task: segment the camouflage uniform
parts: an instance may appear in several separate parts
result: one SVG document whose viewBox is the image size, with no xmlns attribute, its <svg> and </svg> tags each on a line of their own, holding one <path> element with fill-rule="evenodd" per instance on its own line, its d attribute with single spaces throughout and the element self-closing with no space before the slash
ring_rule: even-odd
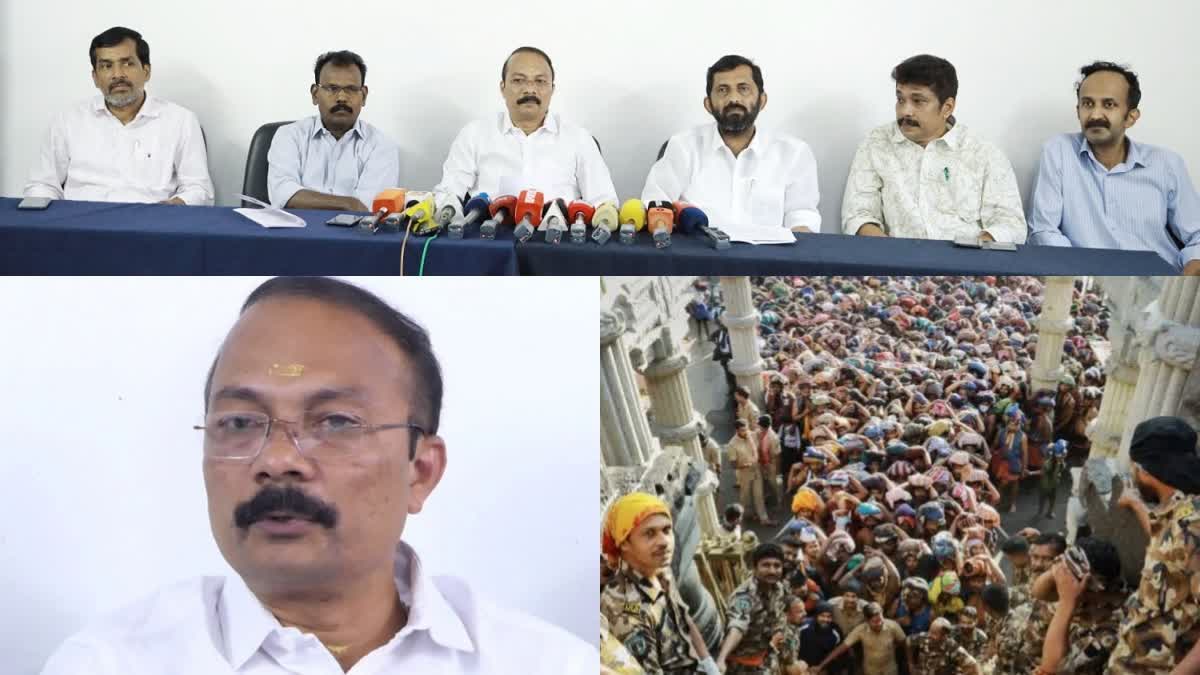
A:
<svg viewBox="0 0 1200 675">
<path fill-rule="evenodd" d="M 1187 496 L 1177 490 L 1167 502 L 1150 512 L 1151 534 L 1138 589 L 1128 599 L 1124 607 L 1125 621 L 1120 627 L 1118 640 L 1108 666 L 1108 672 L 1118 675 L 1138 673 L 1166 673 L 1185 656 L 1195 640 L 1191 633 L 1196 629 L 1200 605 L 1200 496 Z"/>
<path fill-rule="evenodd" d="M 1068 631 L 1068 650 L 1064 660 L 1056 672 L 1092 675 L 1102 675 L 1107 672 L 1106 667 L 1111 654 L 1117 642 L 1119 629 L 1124 616 L 1119 600 L 1080 612 L 1078 608 L 1072 618 Z"/>
<path fill-rule="evenodd" d="M 909 651 L 915 653 L 916 672 L 912 675 L 958 675 L 960 669 L 977 664 L 976 660 L 949 635 L 939 643 L 934 642 L 928 632 L 907 637 Z"/>
<path fill-rule="evenodd" d="M 1039 651 L 1035 661 L 1031 659 L 1023 644 L 1026 638 L 1026 630 L 1030 621 L 1032 605 L 1027 603 L 1011 609 L 1005 619 L 997 636 L 996 661 L 993 673 L 997 675 L 1029 675 L 1040 660 L 1041 639 L 1037 641 Z"/>
<path fill-rule="evenodd" d="M 977 627 L 973 628 L 969 634 L 965 632 L 961 626 L 956 625 L 952 628 L 951 637 L 973 657 L 977 660 L 982 660 L 988 640 L 988 635 L 981 629 Z"/>
<path fill-rule="evenodd" d="M 621 642 L 611 635 L 609 629 L 607 617 L 602 613 L 600 617 L 601 625 L 601 640 L 600 653 L 602 666 L 619 675 L 644 675 L 644 671 Z"/>
<path fill-rule="evenodd" d="M 788 592 L 782 582 L 778 582 L 765 589 L 756 577 L 752 576 L 731 594 L 728 603 L 726 630 L 739 629 L 743 634 L 742 639 L 727 659 L 727 675 L 768 675 L 774 672 L 774 667 L 770 642 L 774 633 L 783 632 L 788 624 L 786 619 Z M 737 663 L 739 657 L 755 657 L 765 653 L 766 657 L 761 666 L 748 666 Z"/>
<path fill-rule="evenodd" d="M 659 574 L 659 581 L 665 586 L 669 585 L 669 591 L 656 590 L 645 577 L 623 565 L 601 593 L 601 613 L 607 618 L 612 635 L 624 645 L 649 675 L 694 675 L 700 658 L 689 638 L 688 609 L 668 573 Z"/>
<path fill-rule="evenodd" d="M 800 625 L 794 625 L 789 622 L 784 626 L 784 638 L 779 650 L 778 659 L 778 664 L 781 670 L 790 665 L 801 662 L 798 656 L 800 644 Z"/>
</svg>

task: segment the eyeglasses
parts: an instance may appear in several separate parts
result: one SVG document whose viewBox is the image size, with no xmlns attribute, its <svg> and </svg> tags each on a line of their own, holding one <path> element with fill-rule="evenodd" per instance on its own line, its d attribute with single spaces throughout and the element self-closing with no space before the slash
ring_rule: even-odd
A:
<svg viewBox="0 0 1200 675">
<path fill-rule="evenodd" d="M 327 413 L 297 422 L 274 418 L 263 413 L 251 412 L 209 413 L 204 424 L 192 427 L 204 432 L 204 446 L 205 456 L 216 460 L 249 462 L 254 460 L 267 445 L 274 425 L 278 422 L 300 453 L 307 458 L 322 462 L 334 462 L 351 458 L 363 449 L 368 436 L 376 432 L 405 428 L 413 431 L 409 454 L 411 460 L 415 456 L 416 438 L 427 433 L 421 426 L 411 423 L 367 424 L 345 413 Z"/>
<path fill-rule="evenodd" d="M 356 97 L 363 93 L 364 87 L 355 85 L 342 86 L 327 84 L 322 84 L 317 87 L 329 95 L 336 97 L 343 92 L 352 97 Z"/>
</svg>

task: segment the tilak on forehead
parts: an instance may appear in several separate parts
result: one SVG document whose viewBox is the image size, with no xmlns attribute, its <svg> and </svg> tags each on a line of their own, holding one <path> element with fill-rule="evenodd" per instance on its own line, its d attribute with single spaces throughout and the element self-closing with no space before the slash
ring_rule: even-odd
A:
<svg viewBox="0 0 1200 675">
<path fill-rule="evenodd" d="M 290 364 L 282 364 L 274 363 L 267 370 L 268 375 L 283 377 L 299 377 L 303 374 L 305 367 L 303 364 L 292 363 Z"/>
</svg>

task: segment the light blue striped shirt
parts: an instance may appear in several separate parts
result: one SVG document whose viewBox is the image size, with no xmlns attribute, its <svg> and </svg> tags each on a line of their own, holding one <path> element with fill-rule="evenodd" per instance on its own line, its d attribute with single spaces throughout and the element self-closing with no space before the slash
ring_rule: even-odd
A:
<svg viewBox="0 0 1200 675">
<path fill-rule="evenodd" d="M 1175 152 L 1130 140 L 1126 160 L 1109 171 L 1097 160 L 1083 134 L 1073 133 L 1054 137 L 1044 145 L 1029 216 L 1030 244 L 1153 251 L 1178 269 L 1200 256 L 1200 200 L 1182 159 Z M 1182 249 L 1172 240 L 1171 233 L 1184 245 Z"/>
<path fill-rule="evenodd" d="M 271 205 L 281 208 L 301 189 L 339 196 L 353 196 L 370 208 L 376 195 L 384 189 L 399 186 L 399 147 L 376 128 L 358 119 L 352 129 L 337 140 L 323 125 L 318 115 L 279 127 L 268 152 L 268 194 Z"/>
</svg>

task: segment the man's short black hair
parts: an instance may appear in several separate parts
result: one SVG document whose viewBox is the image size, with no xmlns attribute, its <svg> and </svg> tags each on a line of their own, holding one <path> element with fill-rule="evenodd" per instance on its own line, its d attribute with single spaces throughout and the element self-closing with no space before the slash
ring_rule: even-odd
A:
<svg viewBox="0 0 1200 675">
<path fill-rule="evenodd" d="M 1033 540 L 1032 545 L 1037 546 L 1053 546 L 1055 550 L 1055 555 L 1060 555 L 1067 549 L 1067 542 L 1063 535 L 1056 532 L 1049 532 L 1040 534 Z"/>
<path fill-rule="evenodd" d="M 734 421 L 735 429 L 745 429 L 749 426 L 745 419 L 739 419 Z"/>
<path fill-rule="evenodd" d="M 370 321 L 391 339 L 412 362 L 415 386 L 412 423 L 419 425 L 428 435 L 436 434 L 439 426 L 443 394 L 443 384 L 440 366 L 425 329 L 369 291 L 344 281 L 322 277 L 276 277 L 263 283 L 248 296 L 239 313 L 244 314 L 251 306 L 270 298 L 301 298 L 315 300 L 356 312 Z M 204 390 L 204 405 L 207 412 L 213 376 L 220 355 L 219 352 L 210 369 Z M 413 450 L 417 436 L 413 434 Z"/>
<path fill-rule="evenodd" d="M 750 397 L 750 390 L 743 385 L 738 385 L 735 390 L 735 395 L 740 395 L 744 396 L 748 398 Z"/>
<path fill-rule="evenodd" d="M 981 597 L 985 605 L 986 605 L 998 614 L 1004 615 L 1008 612 L 1010 599 L 1006 586 L 999 584 L 988 584 L 982 591 Z"/>
<path fill-rule="evenodd" d="M 547 63 L 551 72 L 551 83 L 555 78 L 555 70 L 551 58 L 542 50 L 538 48 L 530 46 L 523 46 L 513 50 L 505 60 L 502 66 L 502 82 L 506 81 L 507 75 L 507 66 L 512 57 L 519 53 L 530 53 L 535 54 L 543 58 Z"/>
<path fill-rule="evenodd" d="M 1084 537 L 1076 540 L 1076 546 L 1083 551 L 1088 561 L 1091 573 L 1097 577 L 1108 588 L 1112 588 L 1114 584 L 1120 583 L 1121 573 L 1121 566 L 1119 554 L 1115 546 L 1109 541 L 1091 537 Z"/>
<path fill-rule="evenodd" d="M 933 91 L 940 104 L 951 98 L 956 98 L 958 90 L 958 80 L 955 67 L 947 60 L 926 53 L 908 58 L 893 69 L 891 76 L 897 85 L 903 84 L 927 86 Z"/>
<path fill-rule="evenodd" d="M 1025 537 L 1017 535 L 1005 540 L 1001 545 L 1001 552 L 1007 554 L 1027 554 L 1029 550 L 1029 542 Z"/>
<path fill-rule="evenodd" d="M 709 67 L 706 74 L 706 95 L 711 95 L 716 73 L 731 71 L 742 66 L 750 67 L 752 74 L 752 78 L 759 91 L 760 95 L 765 92 L 762 72 L 760 67 L 747 58 L 739 55 L 725 55 Z"/>
<path fill-rule="evenodd" d="M 128 39 L 136 42 L 136 54 L 140 63 L 144 66 L 150 65 L 150 55 L 149 46 L 140 33 L 129 28 L 117 26 L 106 30 L 93 38 L 89 48 L 89 57 L 93 70 L 97 64 L 96 52 L 97 48 L 106 48 L 115 47 Z"/>
<path fill-rule="evenodd" d="M 332 51 L 321 54 L 316 60 L 314 68 L 314 83 L 320 84 L 320 73 L 324 66 L 331 65 L 343 67 L 355 65 L 360 71 L 362 84 L 365 85 L 367 70 L 365 63 L 361 57 L 357 53 L 347 50 L 342 50 L 338 51 Z"/>
<path fill-rule="evenodd" d="M 1137 74 L 1125 67 L 1112 62 L 1098 61 L 1084 66 L 1080 70 L 1081 76 L 1075 87 L 1078 100 L 1083 82 L 1087 77 L 1098 72 L 1113 72 L 1122 75 L 1128 84 L 1128 106 L 1130 110 L 1139 108 L 1142 95 L 1140 84 Z"/>
<path fill-rule="evenodd" d="M 777 544 L 770 542 L 765 542 L 758 545 L 752 553 L 752 563 L 756 566 L 762 559 L 773 558 L 778 560 L 782 563 L 785 558 L 782 548 Z"/>
</svg>

